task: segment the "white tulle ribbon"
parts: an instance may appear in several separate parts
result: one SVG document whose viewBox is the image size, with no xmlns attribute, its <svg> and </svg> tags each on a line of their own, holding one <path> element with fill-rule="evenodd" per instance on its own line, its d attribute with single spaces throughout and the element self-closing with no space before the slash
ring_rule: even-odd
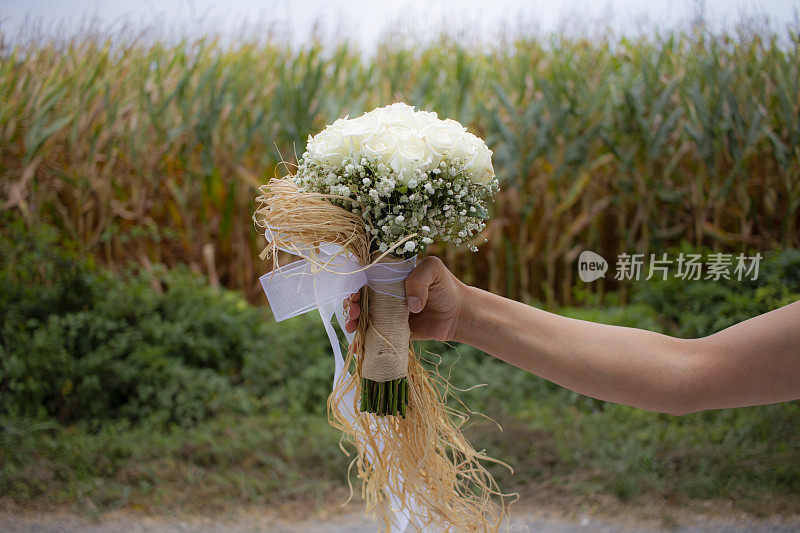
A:
<svg viewBox="0 0 800 533">
<path fill-rule="evenodd" d="M 259 278 L 276 321 L 281 321 L 318 309 L 333 351 L 335 366 L 333 386 L 341 379 L 344 383 L 352 377 L 345 368 L 339 340 L 331 322 L 334 315 L 349 345 L 354 340 L 354 334 L 345 331 L 346 322 L 342 305 L 345 298 L 367 285 L 374 290 L 388 294 L 382 290 L 385 284 L 404 280 L 416 265 L 417 256 L 395 263 L 376 263 L 366 266 L 337 244 L 324 243 L 314 249 L 297 247 L 288 248 L 277 246 L 281 250 L 304 258 L 277 268 Z M 390 492 L 394 517 L 391 527 L 393 532 L 402 533 L 410 522 L 410 508 L 415 507 L 413 500 L 408 497 L 405 506 Z M 354 391 L 349 391 L 340 402 L 341 412 L 351 424 L 355 424 Z M 268 241 L 274 241 L 276 230 L 268 227 L 265 234 Z M 374 425 L 384 423 L 380 417 L 372 417 Z M 379 451 L 383 449 L 383 442 L 378 441 Z"/>
</svg>

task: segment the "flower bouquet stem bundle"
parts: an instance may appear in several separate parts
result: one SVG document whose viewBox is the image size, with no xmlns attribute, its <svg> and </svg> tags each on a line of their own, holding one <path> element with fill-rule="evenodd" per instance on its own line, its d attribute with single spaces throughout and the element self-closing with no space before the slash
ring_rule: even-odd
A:
<svg viewBox="0 0 800 533">
<path fill-rule="evenodd" d="M 488 147 L 459 123 L 400 103 L 376 109 L 355 119 L 341 118 L 310 139 L 294 174 L 262 185 L 255 219 L 270 241 L 265 253 L 273 252 L 274 269 L 261 279 L 277 320 L 319 308 L 337 362 L 333 390 L 328 400 L 329 419 L 358 450 L 353 462 L 363 483 L 362 491 L 369 512 L 377 514 L 387 526 L 402 530 L 409 523 L 421 530 L 429 526 L 459 530 L 496 530 L 506 512 L 505 498 L 482 463 L 494 460 L 473 448 L 459 429 L 468 417 L 445 404 L 449 384 L 434 370 L 425 370 L 411 343 L 403 280 L 416 265 L 416 257 L 435 239 L 465 245 L 485 226 L 486 203 L 497 189 Z M 343 357 L 329 318 L 335 313 L 342 327 L 341 300 L 361 289 L 361 313 L 355 337 L 348 337 L 350 348 Z M 306 259 L 281 267 L 277 266 L 277 251 L 288 251 Z"/>
<path fill-rule="evenodd" d="M 403 281 L 396 281 L 375 289 L 367 287 L 370 310 L 364 337 L 364 351 L 361 367 L 361 395 L 360 410 L 383 416 L 388 415 L 397 415 L 405 417 L 408 403 L 408 348 L 410 340 L 410 330 L 408 324 L 409 311 L 405 301 L 405 293 Z M 393 258 L 385 258 L 383 262 L 390 264 L 400 262 Z"/>
</svg>

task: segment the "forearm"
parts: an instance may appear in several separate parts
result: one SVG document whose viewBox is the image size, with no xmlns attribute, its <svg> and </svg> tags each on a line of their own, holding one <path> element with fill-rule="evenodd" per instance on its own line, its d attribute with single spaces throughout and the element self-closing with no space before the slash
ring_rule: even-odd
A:
<svg viewBox="0 0 800 533">
<path fill-rule="evenodd" d="M 696 354 L 702 345 L 698 341 L 679 339 L 644 330 L 600 324 L 563 317 L 471 287 L 464 286 L 464 300 L 452 340 L 472 345 L 498 358 L 574 391 L 596 398 L 656 411 L 680 414 L 695 410 L 703 373 L 699 367 L 704 359 Z"/>
<path fill-rule="evenodd" d="M 794 400 L 800 398 L 800 301 L 799 301 L 739 323 L 702 339 L 706 374 L 714 379 L 707 379 L 702 391 L 702 405 L 706 408 L 739 407 Z"/>
</svg>

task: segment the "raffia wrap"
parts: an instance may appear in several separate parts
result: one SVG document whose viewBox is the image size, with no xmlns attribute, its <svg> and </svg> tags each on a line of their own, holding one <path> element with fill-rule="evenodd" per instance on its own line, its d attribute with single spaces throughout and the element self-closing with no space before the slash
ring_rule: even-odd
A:
<svg viewBox="0 0 800 533">
<path fill-rule="evenodd" d="M 369 321 L 365 336 L 365 345 L 361 373 L 361 377 L 377 382 L 385 382 L 406 377 L 408 373 L 408 359 L 410 336 L 410 329 L 408 323 L 409 312 L 406 304 L 404 282 L 382 283 L 375 289 L 369 286 Z M 380 262 L 395 263 L 401 260 L 387 257 Z"/>
<path fill-rule="evenodd" d="M 335 364 L 334 386 L 328 401 L 328 419 L 356 449 L 351 465 L 362 483 L 362 493 L 368 514 L 380 517 L 387 531 L 402 532 L 409 526 L 417 530 L 496 531 L 507 514 L 509 494 L 502 493 L 483 461 L 504 464 L 473 448 L 461 430 L 472 411 L 462 412 L 444 401 L 441 390 L 452 396 L 454 388 L 438 370 L 422 367 L 422 352 L 411 353 L 407 328 L 402 338 L 394 334 L 398 324 L 408 325 L 403 284 L 392 286 L 386 282 L 372 283 L 382 275 L 394 280 L 396 272 L 373 272 L 369 290 L 363 295 L 356 336 L 344 332 L 350 347 L 343 359 L 331 318 L 336 313 L 341 329 L 345 330 L 341 301 L 365 283 L 350 288 L 335 268 L 315 255 L 321 243 L 335 244 L 358 260 L 356 271 L 370 263 L 369 242 L 361 216 L 331 204 L 325 195 L 300 190 L 292 180 L 275 178 L 260 188 L 259 207 L 254 218 L 259 228 L 279 228 L 265 251 L 272 253 L 274 269 L 290 271 L 287 280 L 295 280 L 295 289 L 282 294 L 286 298 L 293 299 L 302 287 L 313 295 L 314 304 L 303 308 L 303 312 L 318 308 L 331 343 Z M 374 353 L 381 356 L 390 345 L 392 356 L 400 355 L 404 362 L 395 359 L 389 366 L 404 369 L 399 375 L 371 374 L 387 380 L 407 377 L 409 406 L 406 416 L 380 416 L 359 410 L 363 372 L 370 372 L 365 351 L 367 342 L 376 346 Z M 320 273 L 329 274 L 346 289 L 336 301 L 319 301 L 315 285 L 307 280 Z M 282 250 L 304 256 L 308 264 L 290 268 L 277 266 L 278 252 Z M 289 312 L 283 318 L 297 315 Z M 352 342 L 356 338 L 365 342 Z"/>
</svg>

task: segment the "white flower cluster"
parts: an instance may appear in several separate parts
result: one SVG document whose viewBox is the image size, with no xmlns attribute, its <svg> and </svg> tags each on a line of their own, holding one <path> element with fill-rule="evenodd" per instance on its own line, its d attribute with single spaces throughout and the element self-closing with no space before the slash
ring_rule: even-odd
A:
<svg viewBox="0 0 800 533">
<path fill-rule="evenodd" d="M 356 118 L 350 119 L 346 117 L 337 120 L 315 136 L 309 137 L 305 159 L 309 162 L 342 168 L 345 157 L 363 156 L 378 160 L 390 166 L 400 182 L 404 184 L 419 170 L 428 172 L 437 167 L 444 157 L 461 166 L 472 182 L 487 185 L 495 177 L 491 161 L 492 152 L 480 138 L 466 131 L 464 126 L 452 119 L 439 120 L 435 112 L 415 111 L 413 107 L 403 103 L 396 103 L 385 107 L 377 108 Z"/>
<path fill-rule="evenodd" d="M 487 211 L 486 203 L 499 188 L 491 166 L 491 153 L 482 140 L 468 132 L 456 121 L 438 119 L 435 113 L 415 112 L 412 107 L 399 103 L 372 111 L 354 119 L 340 119 L 311 139 L 297 169 L 295 181 L 302 189 L 342 197 L 330 199 L 336 204 L 361 216 L 371 237 L 373 251 L 385 251 L 403 239 L 412 236 L 392 251 L 394 255 L 407 257 L 421 252 L 436 239 L 463 244 L 484 228 Z"/>
</svg>

